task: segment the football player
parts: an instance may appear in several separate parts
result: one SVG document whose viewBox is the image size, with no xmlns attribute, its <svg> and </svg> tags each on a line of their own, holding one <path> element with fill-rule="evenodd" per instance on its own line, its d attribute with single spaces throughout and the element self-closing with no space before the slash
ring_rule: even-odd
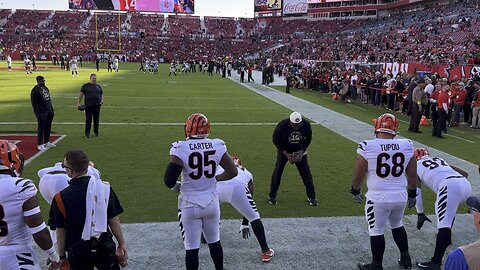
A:
<svg viewBox="0 0 480 270">
<path fill-rule="evenodd" d="M 71 71 L 72 77 L 77 76 L 78 78 L 78 73 L 77 68 L 78 70 L 77 63 L 77 59 L 74 55 L 71 59 L 69 64 L 70 64 Z"/>
<path fill-rule="evenodd" d="M 248 239 L 250 235 L 249 222 L 251 225 L 254 233 L 261 248 L 261 258 L 263 262 L 268 262 L 273 258 L 274 254 L 273 249 L 270 249 L 267 243 L 263 224 L 261 220 L 255 203 L 253 199 L 253 176 L 245 167 L 241 165 L 241 161 L 237 157 L 233 156 L 233 160 L 237 168 L 238 175 L 230 180 L 217 183 L 217 190 L 220 204 L 225 203 L 229 203 L 244 217 L 240 229 L 239 233 L 242 233 L 243 239 Z M 172 189 L 178 192 L 181 186 L 181 182 L 177 182 L 177 185 Z M 224 171 L 223 168 L 219 167 L 216 174 L 220 174 Z"/>
<path fill-rule="evenodd" d="M 66 188 L 69 184 L 70 176 L 69 178 L 63 166 L 62 167 L 62 162 L 57 162 L 53 167 L 49 167 L 41 169 L 37 173 L 40 179 L 39 184 L 39 189 L 41 194 L 46 201 L 51 205 L 53 199 L 56 194 Z M 87 175 L 91 176 L 97 179 L 101 179 L 100 172 L 95 168 L 95 164 L 92 162 L 90 162 L 88 169 Z"/>
<path fill-rule="evenodd" d="M 417 266 L 422 269 L 440 270 L 443 257 L 447 248 L 451 242 L 451 231 L 458 206 L 466 201 L 471 194 L 472 190 L 471 185 L 467 179 L 468 173 L 457 167 L 449 164 L 439 157 L 431 157 L 427 149 L 423 148 L 417 148 L 414 152 L 417 162 L 417 172 L 420 184 L 424 184 L 437 194 L 435 205 L 435 213 L 437 217 L 437 226 L 438 230 L 434 254 L 430 261 L 417 263 Z M 431 222 L 429 218 L 424 214 L 421 188 L 417 188 L 417 202 L 416 209 L 418 214 L 417 229 L 421 229 L 425 221 Z"/>
<path fill-rule="evenodd" d="M 40 270 L 41 268 L 35 252 L 29 244 L 32 235 L 36 244 L 45 252 L 48 257 L 49 270 L 58 269 L 59 256 L 52 241 L 48 230 L 40 212 L 39 203 L 36 196 L 37 190 L 33 182 L 28 179 L 20 178 L 24 164 L 24 158 L 17 146 L 5 140 L 0 140 L 0 269 L 17 270 L 23 269 L 30 270 Z"/>
<path fill-rule="evenodd" d="M 166 169 L 164 180 L 167 187 L 173 188 L 179 176 L 182 175 L 180 193 L 178 197 L 178 213 L 182 235 L 186 252 L 185 261 L 187 270 L 198 269 L 199 265 L 198 255 L 202 230 L 209 247 L 211 257 L 217 270 L 223 269 L 223 251 L 220 241 L 220 210 L 218 196 L 216 189 L 217 181 L 224 181 L 237 176 L 237 169 L 228 152 L 225 143 L 219 139 L 209 139 L 210 129 L 210 123 L 204 115 L 199 113 L 194 113 L 187 118 L 184 129 L 186 140 L 174 142 L 170 150 L 170 161 Z M 222 166 L 225 170 L 221 175 L 215 175 L 218 165 Z"/>
<path fill-rule="evenodd" d="M 412 266 L 408 248 L 407 234 L 402 222 L 407 200 L 409 207 L 413 207 L 415 202 L 417 182 L 416 161 L 413 155 L 413 145 L 411 141 L 406 139 L 395 139 L 398 128 L 398 121 L 394 115 L 386 113 L 377 118 L 374 131 L 376 139 L 364 141 L 358 145 L 356 163 L 351 190 L 354 201 L 359 203 L 364 200 L 360 190 L 365 175 L 367 175 L 367 184 L 368 190 L 366 194 L 365 215 L 368 223 L 373 260 L 370 264 L 358 263 L 359 269 L 383 269 L 382 264 L 385 245 L 384 231 L 387 221 L 391 227 L 394 240 L 401 253 L 399 265 L 408 270 Z M 408 199 L 406 188 L 408 184 Z"/>
</svg>

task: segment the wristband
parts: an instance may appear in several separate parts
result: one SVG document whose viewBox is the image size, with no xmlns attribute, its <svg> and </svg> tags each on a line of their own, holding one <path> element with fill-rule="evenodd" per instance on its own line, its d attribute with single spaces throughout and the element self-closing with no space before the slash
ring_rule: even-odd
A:
<svg viewBox="0 0 480 270">
<path fill-rule="evenodd" d="M 361 190 L 359 189 L 355 189 L 352 184 L 350 193 L 355 196 L 359 195 L 361 192 Z"/>
<path fill-rule="evenodd" d="M 24 211 L 23 214 L 24 217 L 28 217 L 34 215 L 38 213 L 40 213 L 40 207 L 38 206 L 34 208 L 27 211 Z"/>
<path fill-rule="evenodd" d="M 33 235 L 41 231 L 46 228 L 46 224 L 43 222 L 41 224 L 33 228 L 29 228 L 30 233 Z"/>
<path fill-rule="evenodd" d="M 48 257 L 51 261 L 58 262 L 60 261 L 60 257 L 56 251 L 55 246 L 56 245 L 52 245 L 52 247 L 47 250 L 44 250 L 44 251 L 48 256 Z"/>
<path fill-rule="evenodd" d="M 412 189 L 408 189 L 408 197 L 411 198 L 415 198 L 417 197 L 417 193 L 416 189 L 410 190 Z"/>
</svg>

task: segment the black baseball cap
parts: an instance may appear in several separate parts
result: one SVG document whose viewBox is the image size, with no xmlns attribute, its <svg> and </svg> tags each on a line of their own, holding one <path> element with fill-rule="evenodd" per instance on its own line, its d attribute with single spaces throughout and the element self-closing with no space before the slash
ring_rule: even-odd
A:
<svg viewBox="0 0 480 270">
<path fill-rule="evenodd" d="M 473 208 L 480 212 L 480 203 L 479 199 L 475 196 L 471 196 L 467 199 L 466 203 L 469 207 Z"/>
</svg>

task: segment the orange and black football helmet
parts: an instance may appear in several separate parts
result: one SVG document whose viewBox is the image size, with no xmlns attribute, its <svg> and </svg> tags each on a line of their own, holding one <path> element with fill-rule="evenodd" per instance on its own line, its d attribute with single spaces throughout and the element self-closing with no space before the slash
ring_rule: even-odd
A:
<svg viewBox="0 0 480 270">
<path fill-rule="evenodd" d="M 200 113 L 195 113 L 191 115 L 190 115 L 186 121 L 185 124 L 185 134 L 186 138 L 205 138 L 209 136 L 210 132 L 210 123 L 206 117 L 206 116 Z"/>
<path fill-rule="evenodd" d="M 375 124 L 375 134 L 379 132 L 390 134 L 395 136 L 398 129 L 399 125 L 398 121 L 394 115 L 387 113 L 385 113 L 378 117 Z"/>
<path fill-rule="evenodd" d="M 425 156 L 429 156 L 429 153 L 427 149 L 423 148 L 416 148 L 414 151 L 414 155 L 416 158 L 416 160 L 420 160 L 421 158 Z"/>
<path fill-rule="evenodd" d="M 20 151 L 18 147 L 14 144 L 6 140 L 0 140 L 0 170 L 6 170 L 10 171 L 12 175 L 17 177 L 22 174 L 25 160 L 23 155 Z"/>
</svg>

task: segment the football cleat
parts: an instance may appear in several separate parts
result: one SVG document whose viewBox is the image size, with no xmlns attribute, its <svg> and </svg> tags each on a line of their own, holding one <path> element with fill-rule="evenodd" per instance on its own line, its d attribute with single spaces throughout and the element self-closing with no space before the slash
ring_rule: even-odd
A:
<svg viewBox="0 0 480 270">
<path fill-rule="evenodd" d="M 318 205 L 318 201 L 314 198 L 311 198 L 307 201 L 309 201 L 309 205 L 312 206 L 317 206 Z"/>
<path fill-rule="evenodd" d="M 394 115 L 387 113 L 385 113 L 378 117 L 375 124 L 375 133 L 379 133 L 378 132 L 390 134 L 395 136 L 398 129 L 399 125 L 398 121 Z"/>
<path fill-rule="evenodd" d="M 274 257 L 274 253 L 275 254 L 273 249 L 269 249 L 268 251 L 264 252 L 261 253 L 261 258 L 263 262 L 268 262 Z"/>
<path fill-rule="evenodd" d="M 7 140 L 0 140 L 0 170 L 9 170 L 13 175 L 17 177 L 21 175 L 23 171 L 24 163 L 25 160 L 23 155 L 15 144 L 12 143 Z"/>
<path fill-rule="evenodd" d="M 441 270 L 441 268 L 440 264 L 436 263 L 432 261 L 426 261 L 428 262 L 423 262 L 417 263 L 417 265 L 420 269 L 437 270 Z"/>
<path fill-rule="evenodd" d="M 268 202 L 270 203 L 268 204 L 275 205 L 277 204 L 276 198 L 274 197 L 269 197 Z"/>
<path fill-rule="evenodd" d="M 45 145 L 41 144 L 43 145 L 38 145 L 37 148 L 37 150 L 41 151 L 46 149 Z"/>
<path fill-rule="evenodd" d="M 398 262 L 399 264 L 399 266 L 403 267 L 405 269 L 411 269 L 412 267 L 411 257 L 408 255 L 406 256 L 401 256 L 401 257 Z"/>
</svg>

